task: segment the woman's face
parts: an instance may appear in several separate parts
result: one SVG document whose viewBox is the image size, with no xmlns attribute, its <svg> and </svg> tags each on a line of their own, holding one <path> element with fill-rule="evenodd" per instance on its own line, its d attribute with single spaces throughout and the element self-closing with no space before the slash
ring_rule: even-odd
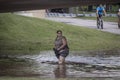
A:
<svg viewBox="0 0 120 80">
<path fill-rule="evenodd" d="M 57 34 L 58 37 L 62 36 L 62 34 L 63 33 L 59 32 Z"/>
</svg>

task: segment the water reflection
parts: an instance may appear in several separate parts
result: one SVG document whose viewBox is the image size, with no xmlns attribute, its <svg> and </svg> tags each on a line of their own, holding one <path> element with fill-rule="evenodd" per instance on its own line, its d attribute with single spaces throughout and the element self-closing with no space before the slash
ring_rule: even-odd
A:
<svg viewBox="0 0 120 80">
<path fill-rule="evenodd" d="M 59 65 L 55 68 L 54 73 L 55 77 L 58 78 L 66 78 L 66 65 L 64 64 L 60 64 L 62 65 Z"/>
</svg>

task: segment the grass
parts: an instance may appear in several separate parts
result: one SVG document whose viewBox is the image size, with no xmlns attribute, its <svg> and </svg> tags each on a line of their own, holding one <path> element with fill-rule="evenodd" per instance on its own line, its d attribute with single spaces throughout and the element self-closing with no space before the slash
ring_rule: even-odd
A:
<svg viewBox="0 0 120 80">
<path fill-rule="evenodd" d="M 0 14 L 0 53 L 3 54 L 27 54 L 34 53 L 45 50 L 52 50 L 55 37 L 56 37 L 56 30 L 60 29 L 61 30 L 62 30 L 64 35 L 67 37 L 69 46 L 71 51 L 92 50 L 100 50 L 105 49 L 103 50 L 116 49 L 120 49 L 120 35 L 113 34 L 92 29 L 82 27 L 72 26 L 74 25 L 69 25 L 62 23 L 55 22 L 47 20 L 34 18 L 27 17 L 16 15 L 9 13 L 5 13 L 7 14 Z"/>
<path fill-rule="evenodd" d="M 103 17 L 104 22 L 105 21 L 112 22 L 118 22 L 118 18 L 116 17 Z M 82 19 L 83 19 L 96 20 L 96 17 L 76 17 Z"/>
</svg>

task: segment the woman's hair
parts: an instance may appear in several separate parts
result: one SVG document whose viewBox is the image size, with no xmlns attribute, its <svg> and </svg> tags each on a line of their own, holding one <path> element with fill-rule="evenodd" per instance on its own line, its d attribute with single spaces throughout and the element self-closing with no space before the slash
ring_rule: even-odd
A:
<svg viewBox="0 0 120 80">
<path fill-rule="evenodd" d="M 60 33 L 58 32 L 62 33 L 62 31 L 61 30 L 57 30 L 56 34 L 57 33 Z"/>
</svg>

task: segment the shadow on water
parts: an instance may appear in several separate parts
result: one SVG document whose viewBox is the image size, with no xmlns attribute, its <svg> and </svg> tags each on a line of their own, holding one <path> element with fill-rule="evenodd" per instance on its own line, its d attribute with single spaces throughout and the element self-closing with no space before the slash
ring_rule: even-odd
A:
<svg viewBox="0 0 120 80">
<path fill-rule="evenodd" d="M 88 51 L 90 52 L 83 51 L 81 52 L 71 51 L 69 56 L 66 59 L 66 64 L 62 65 L 58 65 L 58 61 L 53 52 L 54 51 L 44 51 L 39 53 L 41 54 L 35 55 L 31 55 L 17 56 L 13 56 L 1 57 L 0 60 L 0 76 L 12 76 L 17 77 L 15 76 L 22 77 L 34 77 L 57 78 L 62 78 L 79 77 L 88 77 L 92 78 L 97 77 L 101 79 L 99 80 L 104 80 L 101 78 L 106 78 L 111 77 L 113 78 L 120 77 L 120 52 L 119 50 L 117 51 Z"/>
</svg>

